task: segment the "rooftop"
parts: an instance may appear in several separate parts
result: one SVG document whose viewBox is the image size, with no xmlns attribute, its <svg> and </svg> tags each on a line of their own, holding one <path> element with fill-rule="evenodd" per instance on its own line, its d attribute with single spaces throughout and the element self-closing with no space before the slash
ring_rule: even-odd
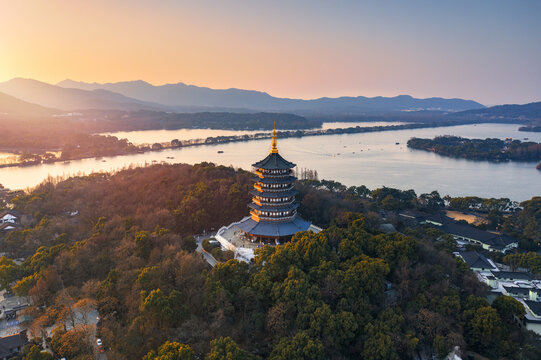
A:
<svg viewBox="0 0 541 360">
<path fill-rule="evenodd" d="M 460 257 L 471 267 L 469 268 L 480 268 L 493 269 L 495 268 L 493 264 L 482 254 L 477 252 L 478 251 L 466 251 L 468 252 L 463 252 L 459 253 Z"/>
<path fill-rule="evenodd" d="M 514 242 L 517 242 L 517 240 L 508 236 L 492 233 L 478 229 L 469 225 L 454 223 L 445 222 L 441 229 L 446 232 L 455 235 L 471 239 L 479 240 L 480 241 L 495 248 L 503 248 L 508 245 Z"/>
<path fill-rule="evenodd" d="M 0 218 L 4 217 L 5 215 L 10 214 L 16 217 L 21 217 L 21 214 L 18 212 L 14 210 L 9 209 L 5 209 L 0 211 Z"/>
<path fill-rule="evenodd" d="M 268 170 L 282 170 L 291 169 L 297 165 L 284 159 L 281 155 L 276 152 L 270 154 L 264 159 L 256 163 L 252 164 L 253 167 Z"/>
<path fill-rule="evenodd" d="M 529 281 L 533 279 L 531 275 L 529 273 L 519 272 L 499 271 L 494 271 L 492 273 L 496 279 L 503 279 L 520 280 L 524 280 Z"/>
<path fill-rule="evenodd" d="M 528 296 L 530 291 L 530 288 L 513 287 L 504 285 L 503 287 L 505 291 L 509 294 L 511 294 L 521 296 Z"/>
<path fill-rule="evenodd" d="M 254 189 L 250 191 L 250 194 L 255 196 L 259 196 L 269 198 L 274 198 L 291 197 L 296 195 L 297 191 L 293 189 L 281 191 L 261 191 L 261 192 Z"/>
<path fill-rule="evenodd" d="M 537 302 L 529 300 L 524 300 L 524 301 L 533 314 L 538 317 L 541 317 L 541 302 Z"/>
<path fill-rule="evenodd" d="M 263 178 L 257 177 L 252 180 L 255 182 L 259 182 L 265 184 L 269 184 L 290 183 L 295 181 L 296 177 L 290 175 L 286 175 L 283 177 L 278 177 L 280 178 L 272 177 L 267 177 Z"/>
<path fill-rule="evenodd" d="M 495 249 L 501 250 L 505 249 L 508 245 L 519 242 L 518 240 L 504 234 L 494 233 L 478 229 L 470 225 L 458 223 L 451 218 L 441 215 L 434 215 L 425 218 L 425 222 L 441 224 L 442 225 L 436 225 L 436 227 L 449 234 L 479 241 Z"/>
<path fill-rule="evenodd" d="M 7 222 L 5 223 L 0 224 L 0 230 L 12 230 L 18 227 L 19 227 L 19 225 L 14 223 Z"/>
<path fill-rule="evenodd" d="M 248 206 L 253 209 L 261 211 L 267 211 L 271 212 L 278 211 L 291 211 L 296 209 L 300 206 L 299 205 L 298 203 L 294 203 L 284 204 L 277 203 L 273 204 L 276 206 L 261 206 L 255 203 L 252 203 L 248 205 Z"/>
<path fill-rule="evenodd" d="M 425 216 L 423 220 L 426 221 L 439 224 L 443 224 L 454 221 L 453 220 L 453 219 L 441 214 L 442 213 L 438 213 L 434 214 L 430 214 L 426 216 Z"/>
<path fill-rule="evenodd" d="M 13 350 L 21 347 L 28 343 L 26 333 L 27 332 L 23 331 L 16 334 L 3 337 L 0 337 L 0 357 L 4 358 L 5 357 L 13 356 L 15 352 Z"/>
<path fill-rule="evenodd" d="M 243 231 L 256 236 L 273 237 L 281 237 L 290 236 L 300 231 L 307 231 L 310 226 L 310 222 L 304 220 L 298 216 L 294 216 L 292 220 L 286 221 L 263 221 L 257 222 L 250 218 L 246 218 L 239 222 L 236 226 Z"/>
</svg>

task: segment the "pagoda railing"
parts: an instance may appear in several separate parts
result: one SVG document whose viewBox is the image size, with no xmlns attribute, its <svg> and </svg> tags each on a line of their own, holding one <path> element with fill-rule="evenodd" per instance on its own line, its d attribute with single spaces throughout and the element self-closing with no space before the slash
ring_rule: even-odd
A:
<svg viewBox="0 0 541 360">
<path fill-rule="evenodd" d="M 295 201 L 294 197 L 292 200 L 285 202 L 270 202 L 262 201 L 258 199 L 253 198 L 252 200 L 257 204 L 261 206 L 276 206 L 274 207 L 289 205 L 293 204 Z"/>
<path fill-rule="evenodd" d="M 286 172 L 282 174 L 272 174 L 263 172 L 259 170 L 255 170 L 254 173 L 260 177 L 277 178 L 286 176 L 290 176 L 292 173 L 292 171 Z"/>
<path fill-rule="evenodd" d="M 260 220 L 271 221 L 286 221 L 294 219 L 296 215 L 296 213 L 295 211 L 293 215 L 286 216 L 272 217 L 259 215 L 256 213 L 251 211 L 250 213 L 258 219 Z"/>
<path fill-rule="evenodd" d="M 288 187 L 278 188 L 270 188 L 262 187 L 258 184 L 254 184 L 254 188 L 259 191 L 262 192 L 285 192 L 293 189 L 294 187 L 294 185 L 293 184 Z"/>
</svg>

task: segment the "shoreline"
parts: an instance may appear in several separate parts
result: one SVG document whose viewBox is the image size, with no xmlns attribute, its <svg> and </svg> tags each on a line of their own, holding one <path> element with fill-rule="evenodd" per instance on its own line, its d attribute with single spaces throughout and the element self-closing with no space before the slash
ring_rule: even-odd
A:
<svg viewBox="0 0 541 360">
<path fill-rule="evenodd" d="M 235 142 L 241 142 L 271 139 L 272 135 L 271 133 L 262 132 L 253 134 L 208 137 L 203 139 L 197 139 L 179 140 L 177 145 L 172 145 L 172 141 L 161 143 L 155 143 L 150 146 L 146 144 L 140 145 L 135 145 L 138 150 L 130 152 L 122 152 L 92 156 L 85 156 L 66 159 L 50 159 L 39 161 L 31 161 L 7 164 L 0 164 L 0 168 L 23 167 L 62 162 L 74 161 L 93 158 L 110 157 L 138 154 L 149 152 L 161 151 L 168 149 L 181 149 L 185 147 L 224 144 Z M 490 121 L 482 122 L 467 120 L 459 121 L 435 123 L 410 123 L 398 125 L 387 125 L 368 127 L 360 127 L 360 126 L 344 128 L 299 130 L 292 130 L 278 131 L 278 137 L 282 139 L 295 137 L 299 138 L 313 136 L 339 135 L 403 130 L 471 125 L 489 123 L 494 123 Z"/>
</svg>

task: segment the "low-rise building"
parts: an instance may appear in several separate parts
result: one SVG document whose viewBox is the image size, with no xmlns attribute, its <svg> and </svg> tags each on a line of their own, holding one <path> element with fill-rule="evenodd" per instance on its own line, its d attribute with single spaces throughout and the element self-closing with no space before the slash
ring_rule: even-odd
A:
<svg viewBox="0 0 541 360">
<path fill-rule="evenodd" d="M 497 280 L 501 282 L 502 281 L 510 282 L 523 281 L 528 282 L 534 279 L 530 273 L 522 272 L 500 271 L 496 271 L 498 272 L 492 272 L 492 274 L 495 278 Z"/>
<path fill-rule="evenodd" d="M 0 224 L 0 231 L 8 231 L 13 230 L 17 228 L 17 225 L 6 222 L 7 223 L 4 223 Z"/>
<path fill-rule="evenodd" d="M 485 250 L 496 251 L 504 253 L 510 250 L 518 247 L 519 240 L 504 234 L 480 230 L 470 225 L 461 223 L 441 214 L 436 214 L 434 215 L 427 216 L 419 222 L 419 223 L 433 226 L 441 230 L 446 233 L 451 235 L 458 241 L 463 241 L 468 243 L 482 246 Z"/>
<path fill-rule="evenodd" d="M 20 227 L 21 219 L 22 215 L 17 212 L 9 209 L 0 211 L 0 233 L 9 231 L 14 230 Z"/>
<path fill-rule="evenodd" d="M 474 272 L 491 271 L 498 271 L 497 266 L 491 261 L 493 260 L 488 259 L 482 254 L 475 251 L 469 251 L 463 252 L 458 253 L 458 257 L 462 259 Z"/>
<path fill-rule="evenodd" d="M 0 337 L 0 359 L 6 360 L 18 354 L 22 349 L 28 342 L 26 331 L 23 331 L 16 334 L 2 337 Z"/>
<path fill-rule="evenodd" d="M 10 223 L 13 224 L 18 223 L 20 220 L 21 216 L 18 212 L 9 209 L 7 210 L 0 211 L 0 224 Z"/>
<path fill-rule="evenodd" d="M 525 319 L 526 329 L 533 331 L 540 335 L 541 335 L 541 302 L 534 301 L 528 300 L 521 301 L 525 306 L 527 313 Z"/>
<path fill-rule="evenodd" d="M 530 292 L 531 288 L 520 287 L 503 285 L 503 288 L 505 292 L 508 296 L 517 297 L 515 298 L 529 299 Z"/>
</svg>

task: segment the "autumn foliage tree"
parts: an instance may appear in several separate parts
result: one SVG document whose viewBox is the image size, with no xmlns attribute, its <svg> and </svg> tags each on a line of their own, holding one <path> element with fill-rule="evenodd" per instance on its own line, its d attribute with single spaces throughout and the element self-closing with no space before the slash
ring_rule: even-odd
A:
<svg viewBox="0 0 541 360">
<path fill-rule="evenodd" d="M 0 280 L 7 285 L 17 281 L 14 289 L 18 294 L 31 296 L 35 303 L 29 310 L 34 318 L 32 328 L 41 333 L 53 325 L 59 326 L 51 340 L 55 353 L 68 358 L 89 356 L 95 341 L 89 324 L 96 309 L 100 319 L 97 330 L 107 347 L 110 358 L 151 359 L 207 356 L 211 359 L 250 359 L 254 357 L 280 359 L 412 358 L 420 353 L 441 355 L 456 346 L 495 358 L 520 354 L 535 360 L 536 340 L 522 335 L 507 314 L 521 315 L 520 308 L 507 299 L 498 300 L 491 306 L 484 298 L 488 290 L 463 263 L 456 260 L 451 253 L 452 243 L 436 242 L 442 234 L 423 228 L 402 228 L 400 233 L 383 234 L 379 231 L 380 209 L 384 207 L 399 209 L 441 206 L 438 194 L 427 194 L 420 199 L 413 192 L 386 188 L 370 192 L 363 188 L 348 188 L 336 182 L 312 180 L 299 186 L 302 215 L 326 228 L 321 233 L 300 232 L 284 245 L 259 247 L 252 263 L 232 260 L 210 267 L 195 250 L 194 234 L 230 223 L 247 215 L 251 174 L 226 167 L 204 164 L 192 166 L 179 164 L 128 169 L 115 174 L 99 174 L 46 183 L 14 200 L 15 209 L 35 216 L 34 227 L 11 233 L 11 240 L 0 243 L 8 251 L 33 253 L 21 264 L 0 258 Z M 536 214 L 531 203 L 528 212 Z"/>
</svg>

